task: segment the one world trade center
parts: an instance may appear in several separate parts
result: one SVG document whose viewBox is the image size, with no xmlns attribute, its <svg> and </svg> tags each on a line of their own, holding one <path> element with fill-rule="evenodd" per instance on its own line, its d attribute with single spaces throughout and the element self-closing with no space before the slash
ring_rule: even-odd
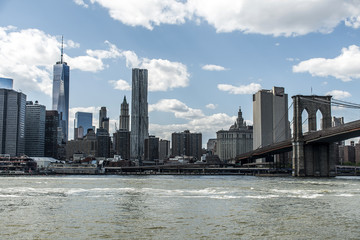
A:
<svg viewBox="0 0 360 240">
<path fill-rule="evenodd" d="M 63 45 L 61 51 L 61 60 L 54 65 L 53 70 L 53 90 L 52 109 L 58 111 L 59 115 L 59 126 L 62 130 L 58 129 L 58 143 L 66 143 L 68 139 L 68 129 L 69 97 L 69 75 L 70 69 L 66 62 L 63 61 Z"/>
</svg>

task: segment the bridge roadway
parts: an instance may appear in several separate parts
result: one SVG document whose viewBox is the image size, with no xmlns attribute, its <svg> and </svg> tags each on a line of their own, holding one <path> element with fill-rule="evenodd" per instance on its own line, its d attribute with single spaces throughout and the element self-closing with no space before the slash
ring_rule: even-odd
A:
<svg viewBox="0 0 360 240">
<path fill-rule="evenodd" d="M 339 126 L 333 127 L 318 131 L 305 133 L 303 137 L 304 144 L 322 143 L 326 143 L 337 142 L 356 137 L 360 136 L 360 120 L 350 122 Z M 292 151 L 292 138 L 284 141 L 268 145 L 246 153 L 237 156 L 236 160 L 254 159 L 261 158 L 271 155 L 276 154 Z"/>
</svg>

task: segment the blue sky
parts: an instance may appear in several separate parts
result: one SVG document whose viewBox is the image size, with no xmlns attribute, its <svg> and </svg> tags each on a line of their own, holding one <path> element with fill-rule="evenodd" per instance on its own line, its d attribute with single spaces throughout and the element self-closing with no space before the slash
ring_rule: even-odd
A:
<svg viewBox="0 0 360 240">
<path fill-rule="evenodd" d="M 216 131 L 229 128 L 235 120 L 240 105 L 247 123 L 252 124 L 252 94 L 261 89 L 270 89 L 274 86 L 282 86 L 290 97 L 297 94 L 333 95 L 337 99 L 360 103 L 359 89 L 360 67 L 360 1 L 356 0 L 271 0 L 187 0 L 178 1 L 172 0 L 66 0 L 62 1 L 48 0 L 27 1 L 23 0 L 0 0 L 0 77 L 14 78 L 14 88 L 25 93 L 28 100 L 38 101 L 51 110 L 52 67 L 60 58 L 61 36 L 65 36 L 64 60 L 70 65 L 70 128 L 69 137 L 73 136 L 73 118 L 76 111 L 94 112 L 94 125 L 98 125 L 98 112 L 101 106 L 107 106 L 111 130 L 113 132 L 120 113 L 120 105 L 125 95 L 131 103 L 131 67 L 137 67 L 149 69 L 149 89 L 148 100 L 149 106 L 150 134 L 169 140 L 172 132 L 188 129 L 192 132 L 203 132 L 203 144 L 210 138 L 216 138 Z M 360 118 L 358 110 L 333 109 L 333 116 L 343 116 L 347 122 Z"/>
</svg>

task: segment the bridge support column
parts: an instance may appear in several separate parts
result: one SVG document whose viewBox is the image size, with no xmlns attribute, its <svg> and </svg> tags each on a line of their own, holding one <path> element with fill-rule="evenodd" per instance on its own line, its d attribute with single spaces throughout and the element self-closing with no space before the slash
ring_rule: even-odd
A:
<svg viewBox="0 0 360 240">
<path fill-rule="evenodd" d="M 292 143 L 293 147 L 293 159 L 292 157 L 293 165 L 292 163 L 293 167 L 292 175 L 297 177 L 301 177 L 306 176 L 305 173 L 305 159 L 304 152 L 305 154 L 304 147 L 304 142 L 300 141 L 295 142 L 295 141 Z"/>
</svg>

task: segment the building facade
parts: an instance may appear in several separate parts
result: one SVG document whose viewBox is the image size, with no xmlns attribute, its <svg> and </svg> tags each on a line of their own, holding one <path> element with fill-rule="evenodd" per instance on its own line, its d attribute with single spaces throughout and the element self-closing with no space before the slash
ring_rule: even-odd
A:
<svg viewBox="0 0 360 240">
<path fill-rule="evenodd" d="M 122 130 L 117 130 L 113 135 L 114 152 L 116 155 L 120 155 L 122 159 L 126 160 L 130 160 L 130 131 Z"/>
<path fill-rule="evenodd" d="M 168 159 L 170 156 L 170 141 L 161 139 L 159 142 L 159 160 L 163 160 L 161 161 Z"/>
<path fill-rule="evenodd" d="M 61 134 L 59 137 L 60 143 L 66 143 L 68 139 L 69 113 L 69 88 L 70 68 L 65 61 L 63 63 L 63 49 L 61 52 L 61 60 L 54 65 L 53 70 L 53 90 L 52 109 L 58 111 L 59 115 L 59 126 L 61 129 Z"/>
<path fill-rule="evenodd" d="M 57 152 L 58 144 L 58 136 L 59 116 L 58 111 L 54 110 L 49 110 L 51 111 L 46 111 L 45 126 L 45 143 L 44 156 L 47 157 L 51 157 L 57 159 L 58 157 L 58 150 Z"/>
<path fill-rule="evenodd" d="M 219 157 L 221 161 L 227 161 L 233 159 L 237 156 L 241 154 L 252 150 L 253 144 L 253 130 L 252 126 L 246 126 L 246 123 L 243 118 L 241 109 L 239 107 L 238 116 L 236 122 L 231 126 L 229 130 L 221 130 L 217 132 L 216 147 L 216 153 Z"/>
<path fill-rule="evenodd" d="M 66 159 L 70 159 L 72 158 L 74 154 L 82 153 L 84 157 L 96 157 L 97 155 L 97 140 L 95 132 L 91 129 L 83 139 L 72 140 L 67 143 L 66 146 Z"/>
<path fill-rule="evenodd" d="M 12 156 L 20 156 L 25 154 L 25 122 L 26 100 L 26 96 L 25 94 L 8 89 L 0 89 L 0 154 L 9 154 Z"/>
<path fill-rule="evenodd" d="M 96 134 L 97 148 L 97 152 L 96 157 L 102 157 L 109 158 L 110 156 L 110 152 L 111 140 L 108 131 L 104 128 L 98 128 Z"/>
<path fill-rule="evenodd" d="M 129 131 L 130 120 L 129 111 L 129 104 L 127 103 L 126 96 L 124 96 L 123 102 L 122 102 L 120 111 L 119 124 L 119 128 L 120 130 L 124 130 Z"/>
<path fill-rule="evenodd" d="M 172 155 L 175 156 L 186 156 L 190 157 L 192 156 L 195 160 L 199 160 L 201 159 L 202 151 L 202 134 L 200 133 L 192 133 L 188 130 L 183 131 L 185 132 L 176 133 L 172 133 Z"/>
<path fill-rule="evenodd" d="M 93 117 L 92 113 L 84 112 L 77 112 L 75 113 L 74 128 L 74 139 L 81 138 L 82 138 L 85 136 L 86 136 L 88 129 L 93 129 L 92 122 L 92 117 Z"/>
<path fill-rule="evenodd" d="M 154 136 L 149 136 L 149 138 L 145 139 L 145 161 L 152 161 L 157 162 L 159 159 L 159 138 L 158 138 Z"/>
<path fill-rule="evenodd" d="M 99 111 L 99 128 L 101 128 L 106 129 L 109 133 L 109 118 L 107 116 L 107 111 L 106 107 L 101 107 L 101 109 Z"/>
<path fill-rule="evenodd" d="M 26 102 L 25 133 L 25 155 L 32 157 L 44 157 L 45 141 L 45 131 L 46 111 L 45 106 L 39 104 L 36 100 L 35 104 L 31 101 Z"/>
<path fill-rule="evenodd" d="M 148 104 L 147 100 L 148 84 L 148 72 L 146 69 L 142 69 L 134 68 L 132 71 L 132 90 L 131 129 L 131 159 L 135 160 L 136 158 L 141 166 L 141 162 L 144 157 L 144 150 L 145 152 L 144 144 L 149 135 L 148 130 Z"/>
<path fill-rule="evenodd" d="M 253 95 L 253 148 L 254 150 L 260 147 L 263 147 L 270 144 L 283 141 L 291 137 L 291 133 L 288 118 L 288 95 L 284 91 L 284 87 L 273 87 L 273 90 L 261 90 Z"/>
</svg>

